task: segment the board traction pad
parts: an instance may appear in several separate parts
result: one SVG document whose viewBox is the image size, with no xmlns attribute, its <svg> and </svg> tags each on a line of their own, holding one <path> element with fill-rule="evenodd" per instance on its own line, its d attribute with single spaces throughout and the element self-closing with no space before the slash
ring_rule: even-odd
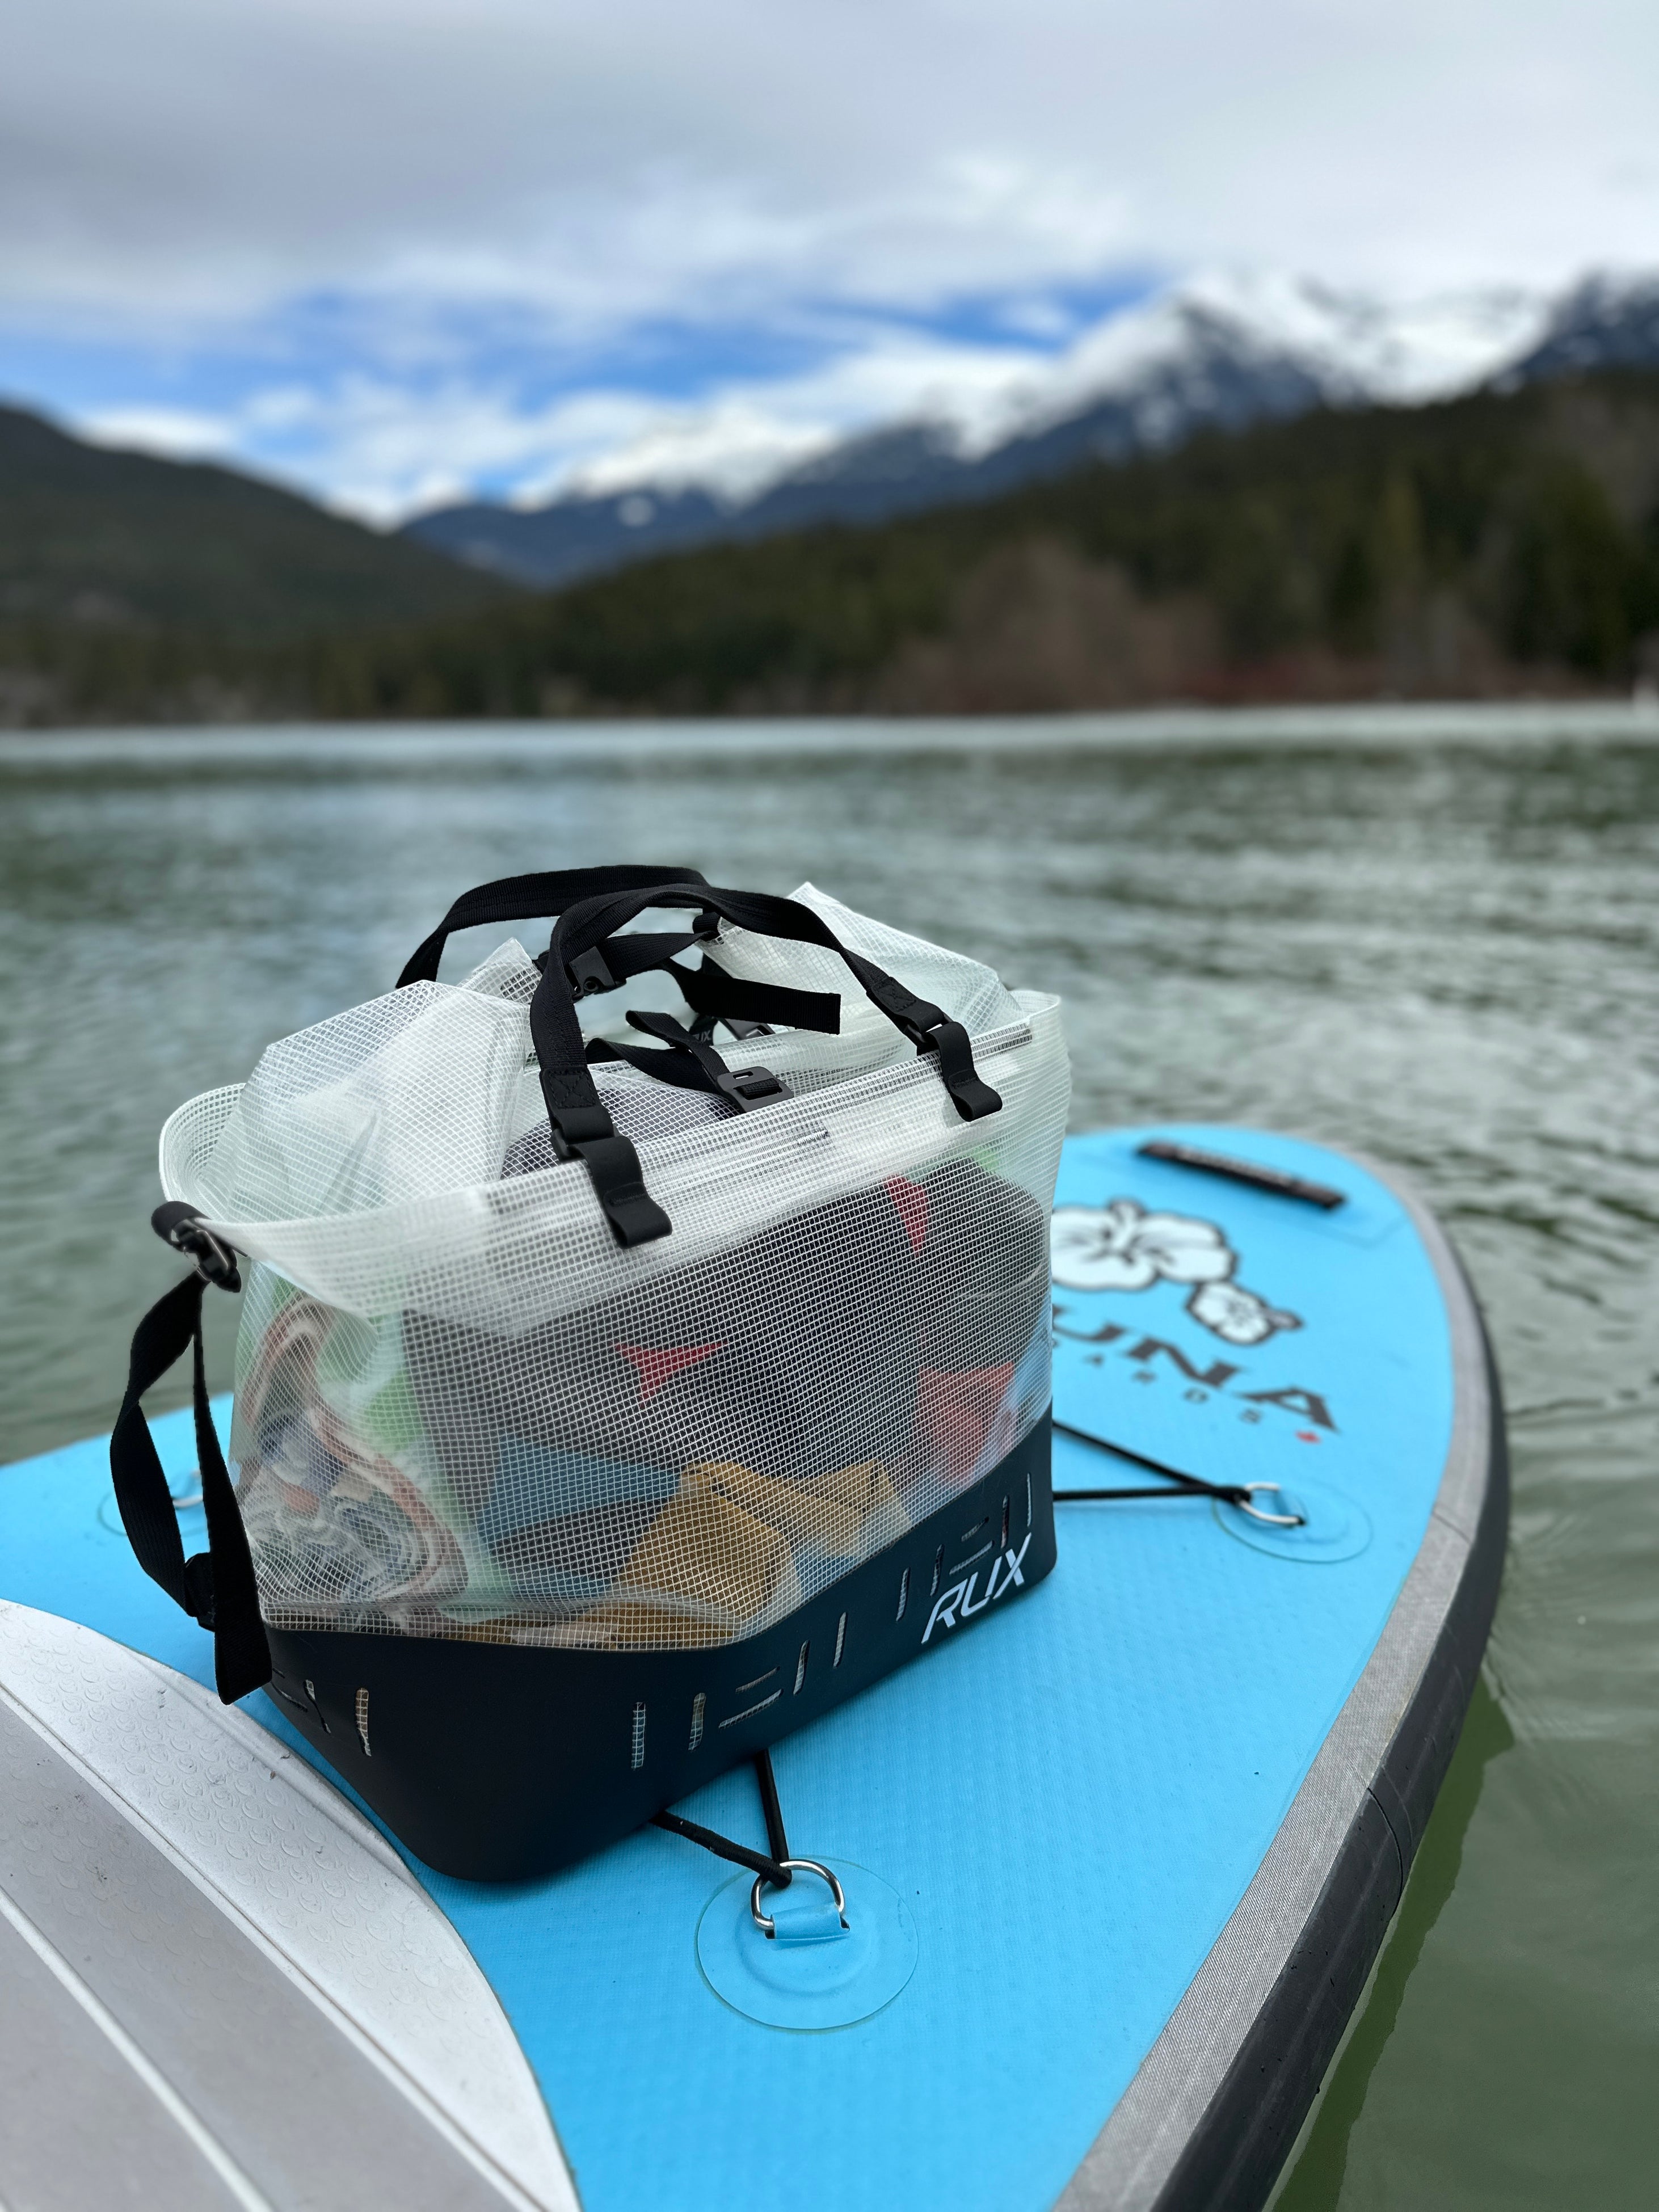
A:
<svg viewBox="0 0 1659 2212">
<path fill-rule="evenodd" d="M 1164 1126 L 1069 1141 L 1056 1204 L 1107 1221 L 1094 1264 L 1118 1287 L 1057 1288 L 1056 1418 L 1195 1472 L 1231 1480 L 1316 1480 L 1362 1506 L 1370 1540 L 1340 1561 L 1275 1558 L 1234 1540 L 1203 1503 L 1060 1506 L 1059 1568 L 1017 1608 L 779 1746 L 775 1760 L 793 1849 L 867 1865 L 903 1895 L 919 1930 L 917 1971 L 888 2008 L 853 2027 L 801 2034 L 760 2026 L 721 2006 L 697 1972 L 694 1929 L 725 1873 L 685 1843 L 651 1829 L 541 1882 L 494 1888 L 415 1871 L 472 1950 L 536 2070 L 588 2212 L 738 2212 L 750 2205 L 808 2212 L 875 2200 L 957 2209 L 1251 2207 L 1265 2201 L 1380 1944 L 1460 1728 L 1490 1620 L 1506 1521 L 1500 1422 L 1478 1315 L 1444 1238 L 1411 1194 L 1344 1154 L 1251 1130 Z M 114 1516 L 103 1446 L 93 1442 L 0 1472 L 0 1595 L 79 1620 L 205 1681 L 211 1647 L 137 1570 Z M 1172 1137 L 1343 1188 L 1335 1213 L 1137 1153 L 1146 1136 Z M 751 1783 L 735 1773 L 680 1803 L 685 1816 L 747 1838 L 759 1825 Z M 1136 1470 L 1086 1442 L 1055 1436 L 1055 1486 L 1136 1481 Z M 155 1424 L 168 1472 L 188 1473 L 187 1415 Z M 244 1708 L 291 1747 L 313 1757 L 267 1698 Z"/>
</svg>

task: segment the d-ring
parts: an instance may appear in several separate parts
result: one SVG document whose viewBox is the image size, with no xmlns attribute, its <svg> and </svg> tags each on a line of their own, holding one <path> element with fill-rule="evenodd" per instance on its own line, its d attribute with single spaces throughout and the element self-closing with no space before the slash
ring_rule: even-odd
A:
<svg viewBox="0 0 1659 2212">
<path fill-rule="evenodd" d="M 778 1862 L 783 1869 L 792 1871 L 809 1871 L 820 1876 L 829 1887 L 843 1929 L 848 1928 L 844 1891 L 835 1873 L 826 1865 L 811 1860 L 790 1858 Z M 761 1911 L 761 1894 L 769 1879 L 764 1874 L 757 1874 L 751 1890 L 750 1908 L 755 1924 L 769 1940 L 775 1937 L 775 1921 Z"/>
<path fill-rule="evenodd" d="M 1238 1509 L 1260 1522 L 1276 1527 L 1297 1528 L 1306 1525 L 1306 1516 L 1301 1514 L 1277 1515 L 1258 1510 L 1247 1498 L 1238 1502 Z M 1241 1486 L 1251 1496 L 1261 1491 L 1280 1493 L 1282 1486 L 1271 1482 L 1257 1482 Z"/>
</svg>

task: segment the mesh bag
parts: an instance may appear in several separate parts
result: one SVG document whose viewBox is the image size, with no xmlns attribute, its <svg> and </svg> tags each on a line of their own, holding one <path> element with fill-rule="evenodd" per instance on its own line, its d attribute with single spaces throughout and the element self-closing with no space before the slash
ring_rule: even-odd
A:
<svg viewBox="0 0 1659 2212">
<path fill-rule="evenodd" d="M 237 1267 L 244 1291 L 230 1450 L 236 1526 L 211 1530 L 210 1601 L 225 1694 L 239 1691 L 230 1638 L 329 1756 L 424 1855 L 463 1871 L 520 1871 L 573 1855 L 1037 1579 L 1053 1559 L 1048 1504 L 1048 1217 L 1068 1101 L 1068 1066 L 1054 999 L 1007 989 L 983 966 L 855 914 L 805 884 L 789 899 L 715 890 L 686 872 L 656 868 L 517 879 L 468 895 L 410 963 L 397 990 L 271 1045 L 246 1083 L 191 1100 L 162 1132 L 163 1230 L 212 1272 Z M 495 1758 L 489 1843 L 458 1812 L 434 1709 L 475 1760 L 481 1693 L 503 1727 L 563 1726 L 559 1751 L 586 1798 L 502 1809 L 502 1772 L 525 1766 L 525 1746 Z M 539 912 L 560 915 L 539 963 L 509 939 L 458 984 L 435 980 L 449 929 Z M 720 1708 L 751 1663 L 767 1688 L 753 1715 Z M 678 1700 L 672 1759 L 656 1750 L 649 1714 Z M 690 923 L 666 933 L 638 926 L 651 908 Z M 393 1751 L 392 1708 L 412 1716 L 410 1741 Z"/>
</svg>

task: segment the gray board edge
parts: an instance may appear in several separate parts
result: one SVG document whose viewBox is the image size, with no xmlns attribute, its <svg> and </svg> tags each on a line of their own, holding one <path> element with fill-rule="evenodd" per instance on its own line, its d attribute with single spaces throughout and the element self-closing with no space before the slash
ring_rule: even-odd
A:
<svg viewBox="0 0 1659 2212">
<path fill-rule="evenodd" d="M 1363 1155 L 1347 1154 L 1400 1199 L 1431 1260 L 1449 1316 L 1454 1384 L 1453 1425 L 1438 1489 L 1421 1546 L 1371 1654 L 1238 1905 L 1058 2201 L 1054 2212 L 1259 2212 L 1270 2196 L 1378 1955 L 1463 1725 L 1494 1613 L 1509 1528 L 1509 1480 L 1500 1386 L 1486 1332 L 1466 1273 L 1438 1221 L 1409 1182 Z"/>
</svg>

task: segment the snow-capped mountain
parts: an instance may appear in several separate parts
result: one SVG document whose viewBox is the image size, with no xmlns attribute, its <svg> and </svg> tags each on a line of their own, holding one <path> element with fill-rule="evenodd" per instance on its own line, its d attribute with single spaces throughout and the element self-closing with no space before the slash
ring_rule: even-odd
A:
<svg viewBox="0 0 1659 2212">
<path fill-rule="evenodd" d="M 1651 366 L 1659 362 L 1659 276 L 1618 277 L 1599 273 L 1588 277 L 1561 299 L 1546 318 L 1535 343 L 1514 360 L 1499 380 L 1516 384 L 1599 368 Z"/>
<path fill-rule="evenodd" d="M 1142 306 L 1109 318 L 1085 331 L 1016 398 L 1018 417 L 1003 425 L 1003 436 L 1030 434 L 1108 398 L 1138 409 L 1147 441 L 1165 444 L 1200 421 L 1227 420 L 1243 385 L 1259 385 L 1269 397 L 1302 388 L 1332 404 L 1425 400 L 1482 382 L 1535 339 L 1546 320 L 1546 303 L 1514 288 L 1468 292 L 1395 304 L 1279 274 L 1217 274 L 1191 278 Z"/>
<path fill-rule="evenodd" d="M 825 522 L 866 523 L 957 500 L 983 497 L 1095 460 L 1170 447 L 1201 428 L 1235 428 L 1328 405 L 1422 403 L 1494 382 L 1507 385 L 1612 363 L 1659 363 L 1659 278 L 1590 277 L 1556 301 L 1508 288 L 1394 304 L 1281 275 L 1202 275 L 1101 321 L 1046 361 L 1012 354 L 1006 382 L 937 394 L 926 416 L 837 441 L 740 500 L 681 473 L 599 493 L 575 491 L 527 510 L 480 501 L 424 514 L 405 526 L 408 532 L 463 560 L 543 587 L 698 543 L 756 537 Z"/>
</svg>

